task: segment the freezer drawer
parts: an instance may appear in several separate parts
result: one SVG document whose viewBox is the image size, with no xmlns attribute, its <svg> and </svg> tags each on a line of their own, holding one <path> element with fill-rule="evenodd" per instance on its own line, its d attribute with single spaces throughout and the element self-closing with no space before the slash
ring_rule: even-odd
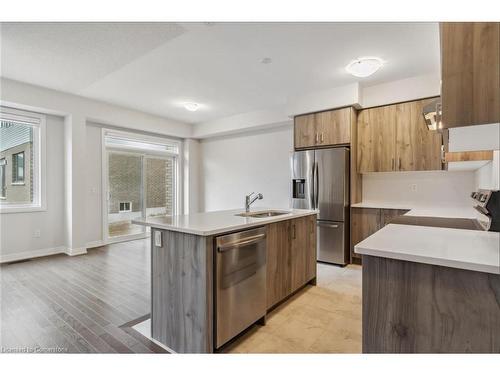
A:
<svg viewBox="0 0 500 375">
<path fill-rule="evenodd" d="M 319 261 L 343 265 L 347 264 L 346 237 L 345 226 L 343 222 L 319 221 L 317 223 L 317 258 Z"/>
</svg>

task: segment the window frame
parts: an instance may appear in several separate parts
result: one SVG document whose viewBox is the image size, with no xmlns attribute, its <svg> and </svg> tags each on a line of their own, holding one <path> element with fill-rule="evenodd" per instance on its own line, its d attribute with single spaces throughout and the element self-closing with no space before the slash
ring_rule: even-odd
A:
<svg viewBox="0 0 500 375">
<path fill-rule="evenodd" d="M 7 184 L 6 177 L 7 161 L 5 157 L 1 158 L 0 159 L 0 169 L 3 169 L 3 171 L 0 175 L 0 200 L 4 200 L 6 199 L 5 195 L 6 185 Z"/>
<path fill-rule="evenodd" d="M 46 120 L 46 116 L 40 113 L 30 112 L 13 108 L 0 106 L 0 118 L 25 124 L 33 128 L 33 174 L 32 178 L 33 182 L 33 201 L 25 203 L 14 202 L 12 203 L 0 199 L 0 214 L 29 212 L 46 211 Z"/>
<path fill-rule="evenodd" d="M 25 185 L 25 168 L 26 164 L 25 159 L 25 151 L 21 151 L 16 153 L 12 154 L 12 174 L 11 185 L 15 185 L 13 186 L 20 185 Z M 19 179 L 19 161 L 17 158 L 17 156 L 22 154 L 22 180 Z M 14 177 L 15 175 L 16 179 L 14 181 Z"/>
</svg>

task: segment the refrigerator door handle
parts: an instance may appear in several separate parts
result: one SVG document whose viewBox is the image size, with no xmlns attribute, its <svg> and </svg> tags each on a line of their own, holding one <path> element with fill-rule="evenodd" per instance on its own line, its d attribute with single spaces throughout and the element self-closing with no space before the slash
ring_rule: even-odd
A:
<svg viewBox="0 0 500 375">
<path fill-rule="evenodd" d="M 315 191 L 314 196 L 315 194 L 315 209 L 318 209 L 319 203 L 319 175 L 318 162 L 315 162 L 315 167 L 314 165 L 315 173 L 315 186 L 314 184 Z"/>
<path fill-rule="evenodd" d="M 310 203 L 310 207 L 311 209 L 315 209 L 315 173 L 314 162 L 311 169 L 311 183 L 309 197 Z"/>
</svg>

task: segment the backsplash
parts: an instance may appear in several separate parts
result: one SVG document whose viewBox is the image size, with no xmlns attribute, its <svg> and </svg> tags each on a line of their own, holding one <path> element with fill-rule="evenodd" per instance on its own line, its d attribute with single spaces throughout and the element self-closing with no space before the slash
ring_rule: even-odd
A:
<svg viewBox="0 0 500 375">
<path fill-rule="evenodd" d="M 363 174 L 363 201 L 387 202 L 428 206 L 438 205 L 443 206 L 470 206 L 469 194 L 475 189 L 475 175 L 473 171 L 458 171 L 454 172 L 444 171 L 426 171 L 424 172 L 393 172 L 373 173 Z"/>
</svg>

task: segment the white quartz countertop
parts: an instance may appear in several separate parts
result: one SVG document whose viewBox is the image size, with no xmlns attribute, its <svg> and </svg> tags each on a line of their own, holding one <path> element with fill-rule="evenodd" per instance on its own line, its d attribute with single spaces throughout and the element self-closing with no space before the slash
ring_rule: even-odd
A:
<svg viewBox="0 0 500 375">
<path fill-rule="evenodd" d="M 469 218 L 474 219 L 478 216 L 476 211 L 472 206 L 472 202 L 470 206 L 427 206 L 409 203 L 401 203 L 369 201 L 364 201 L 360 203 L 352 204 L 351 207 L 358 208 L 370 208 L 393 209 L 397 209 L 410 210 L 404 215 L 413 216 L 426 216 L 435 217 L 458 218 Z"/>
<path fill-rule="evenodd" d="M 236 214 L 244 212 L 244 209 L 227 210 L 183 215 L 169 216 L 162 216 L 134 219 L 131 223 L 142 225 L 168 230 L 204 236 L 208 236 L 237 230 L 241 230 L 280 221 L 288 220 L 309 215 L 317 214 L 317 210 L 287 209 L 274 209 L 256 208 L 251 212 L 257 212 L 269 210 L 287 212 L 286 214 L 270 217 L 260 218 L 256 218 L 236 216 Z"/>
<path fill-rule="evenodd" d="M 407 225 L 389 224 L 355 246 L 355 252 L 359 254 L 409 261 L 496 274 L 500 274 L 500 233 L 496 232 L 431 227 Z"/>
</svg>

